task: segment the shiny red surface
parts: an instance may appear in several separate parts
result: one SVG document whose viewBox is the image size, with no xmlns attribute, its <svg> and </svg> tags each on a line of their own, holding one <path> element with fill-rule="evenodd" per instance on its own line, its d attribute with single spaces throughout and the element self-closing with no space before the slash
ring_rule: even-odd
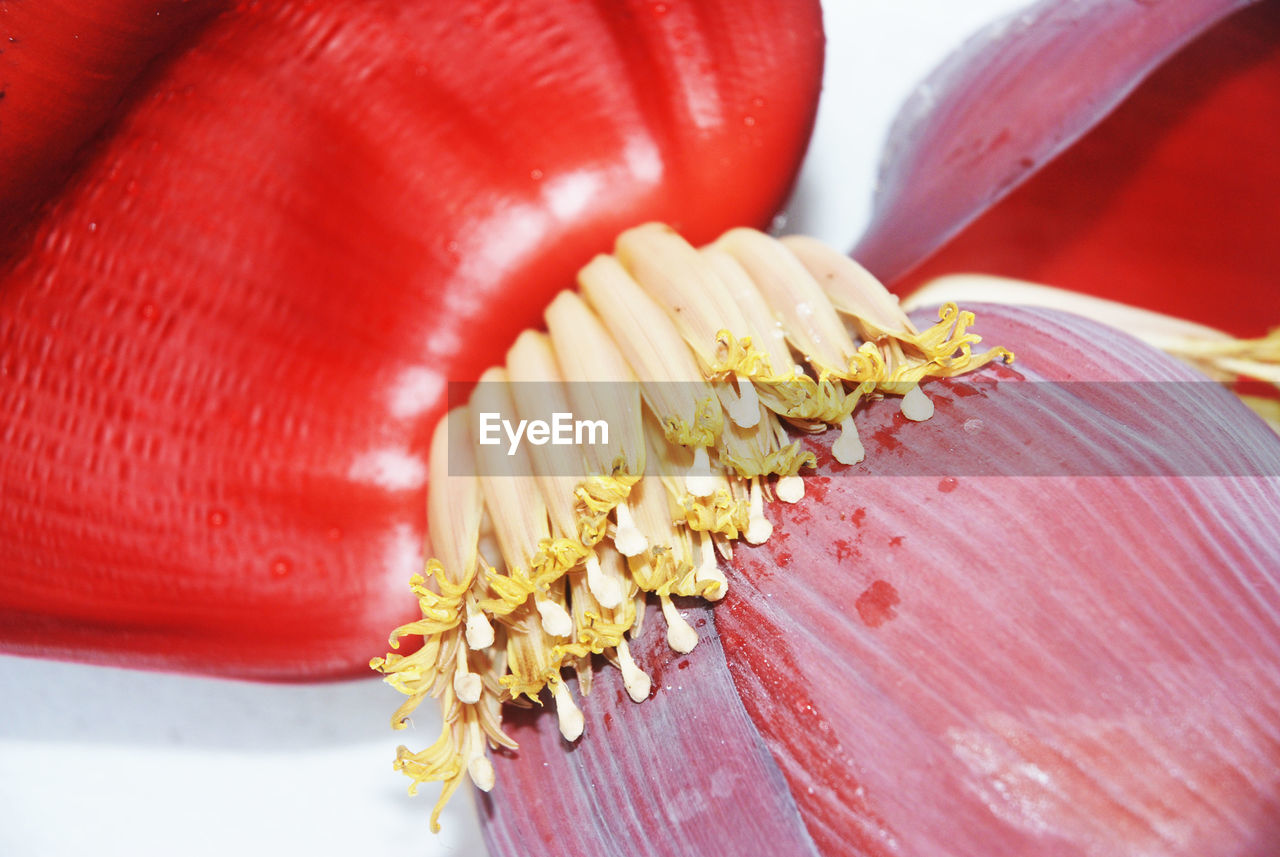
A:
<svg viewBox="0 0 1280 857">
<path fill-rule="evenodd" d="M 68 60 L 65 28 L 54 16 L 10 15 L 18 42 L 5 45 L 4 61 L 32 71 L 10 83 L 0 107 L 0 127 L 24 129 L 30 140 L 84 137 L 65 184 L 68 145 L 48 154 L 48 183 L 8 191 L 47 198 L 0 266 L 0 472 L 5 498 L 0 512 L 0 650 L 239 676 L 294 679 L 361 673 L 392 627 L 415 612 L 404 582 L 421 565 L 426 444 L 450 380 L 467 380 L 498 359 L 517 331 L 536 322 L 547 299 L 624 226 L 666 219 L 700 242 L 735 224 L 767 222 L 788 189 L 811 127 L 820 76 L 822 36 L 816 3 L 458 3 L 326 2 L 245 3 L 182 31 L 157 64 L 145 61 L 165 39 L 140 19 L 131 33 L 121 21 L 146 9 L 123 3 L 114 19 L 95 5 L 79 41 L 105 38 L 106 78 L 75 96 L 109 119 L 100 135 L 66 112 L 24 113 Z"/>
<path fill-rule="evenodd" d="M 1257 336 L 1280 323 L 1280 290 L 1274 286 L 1280 253 L 1273 226 L 1280 222 L 1280 166 L 1274 154 L 1280 133 L 1280 3 L 1267 2 L 1229 18 L 1154 73 L 1111 115 L 1059 157 L 987 211 L 909 277 L 902 290 L 941 274 L 970 271 L 995 273 L 1056 285 L 1188 318 L 1247 336 Z"/>
<path fill-rule="evenodd" d="M 6 3 L 0 10 L 0 115 L 4 127 L 0 140 L 0 252 L 7 253 L 22 234 L 35 207 L 60 187 L 72 170 L 78 150 L 118 113 L 119 105 L 135 80 L 154 64 L 160 65 L 198 31 L 204 21 L 230 4 L 228 0 L 42 0 L 36 3 Z"/>
</svg>

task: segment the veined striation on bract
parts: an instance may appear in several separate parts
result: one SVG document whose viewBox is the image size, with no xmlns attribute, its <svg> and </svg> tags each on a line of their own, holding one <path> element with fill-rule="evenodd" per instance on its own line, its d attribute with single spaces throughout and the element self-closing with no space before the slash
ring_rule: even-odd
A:
<svg viewBox="0 0 1280 857">
<path fill-rule="evenodd" d="M 621 669 L 626 690 L 636 703 L 649 697 L 652 683 L 631 657 L 626 638 L 639 630 L 648 594 L 659 599 L 671 649 L 688 653 L 698 636 L 674 608 L 673 595 L 721 600 L 728 586 L 717 557 L 731 557 L 733 542 L 764 543 L 773 530 L 763 511 L 766 498 L 796 503 L 804 494 L 801 470 L 815 461 L 788 433 L 840 429 L 832 454 L 842 464 L 855 464 L 865 456 L 852 416 L 863 402 L 894 395 L 908 420 L 929 420 L 934 407 L 919 385 L 924 378 L 957 376 L 1013 354 L 1000 347 L 974 354 L 973 315 L 947 303 L 934 326 L 919 331 L 881 284 L 851 259 L 804 236 L 775 239 L 750 229 L 735 229 L 698 250 L 663 225 L 649 224 L 621 234 L 612 255 L 600 255 L 578 273 L 581 294 L 563 291 L 546 310 L 547 333 L 526 331 L 508 353 L 507 367 L 487 371 L 467 406 L 455 409 L 438 425 L 431 448 L 428 525 L 435 556 L 411 583 L 423 617 L 392 632 L 392 649 L 403 636 L 420 635 L 425 643 L 411 655 L 391 653 L 370 663 L 408 698 L 392 718 L 398 729 L 428 695 L 439 699 L 445 724 L 438 741 L 419 753 L 401 746 L 395 765 L 415 782 L 444 782 L 431 824 L 466 774 L 483 791 L 495 785 L 488 746 L 516 747 L 501 727 L 501 704 L 550 692 L 565 740 L 582 735 L 584 719 L 560 673 L 574 667 L 584 693 L 590 688 L 592 655 L 603 655 Z M 467 433 L 479 413 L 525 414 L 546 404 L 529 402 L 526 382 L 537 382 L 540 395 L 559 400 L 552 411 L 603 414 L 614 430 L 603 450 L 534 445 L 488 450 Z M 516 458 L 515 470 L 498 467 L 506 457 Z"/>
</svg>

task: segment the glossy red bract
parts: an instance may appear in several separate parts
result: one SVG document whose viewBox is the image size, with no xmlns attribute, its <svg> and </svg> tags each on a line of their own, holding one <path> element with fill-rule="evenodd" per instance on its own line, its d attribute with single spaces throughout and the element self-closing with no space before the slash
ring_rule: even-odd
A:
<svg viewBox="0 0 1280 857">
<path fill-rule="evenodd" d="M 904 295 L 931 277 L 952 273 L 993 273 L 1068 288 L 1195 320 L 1247 336 L 1259 336 L 1280 319 L 1280 296 L 1268 284 L 1280 263 L 1268 226 L 1280 217 L 1280 176 L 1271 153 L 1280 115 L 1280 4 L 1248 2 L 1209 0 L 1172 4 L 1106 0 L 1060 3 L 1047 0 L 977 35 L 935 72 L 901 114 L 888 146 L 874 221 L 854 254 Z"/>
<path fill-rule="evenodd" d="M 113 79 L 78 96 L 106 119 L 100 130 L 50 114 L 62 134 L 88 140 L 69 163 L 65 145 L 44 163 L 50 178 L 14 192 L 43 199 L 0 267 L 0 407 L 9 415 L 0 449 L 5 501 L 0 512 L 0 645 L 5 651 L 258 678 L 297 679 L 360 673 L 414 606 L 403 584 L 421 566 L 426 442 L 445 401 L 446 382 L 466 380 L 494 361 L 580 265 L 626 225 L 662 218 L 704 241 L 732 224 L 766 222 L 786 194 L 811 127 L 820 76 L 822 36 L 816 3 L 458 3 L 324 2 L 246 3 L 182 27 L 162 50 L 156 33 L 123 39 Z M 4 61 L 57 69 L 65 26 L 28 14 Z M 42 92 L 36 73 L 9 85 L 0 115 L 37 140 L 44 126 L 18 110 Z M 123 26 L 100 6 L 86 7 L 80 38 L 112 38 Z"/>
</svg>

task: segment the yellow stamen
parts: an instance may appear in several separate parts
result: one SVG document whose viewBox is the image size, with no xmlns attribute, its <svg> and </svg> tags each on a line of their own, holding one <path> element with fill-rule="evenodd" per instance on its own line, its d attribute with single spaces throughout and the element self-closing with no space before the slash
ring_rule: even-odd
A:
<svg viewBox="0 0 1280 857">
<path fill-rule="evenodd" d="M 667 638 L 669 646 L 675 651 L 681 653 L 688 653 L 696 647 L 698 640 L 698 636 L 696 632 L 678 612 L 669 596 L 663 595 L 660 598 L 661 608 L 668 625 L 668 631 Z"/>
<path fill-rule="evenodd" d="M 622 603 L 624 596 L 622 586 L 620 581 L 606 574 L 602 568 L 597 555 L 593 552 L 586 560 L 586 571 L 588 587 L 601 606 L 608 608 L 616 608 Z"/>
<path fill-rule="evenodd" d="M 740 373 L 734 372 L 733 377 L 735 386 L 738 392 L 738 397 L 728 406 L 727 411 L 734 424 L 742 428 L 753 428 L 759 424 L 761 417 L 761 404 L 757 393 L 753 384 L 749 378 Z"/>
<path fill-rule="evenodd" d="M 721 600 L 727 594 L 728 582 L 724 574 L 720 569 L 714 550 L 712 537 L 706 532 L 698 532 L 700 561 L 695 571 L 695 580 L 702 584 L 711 584 L 712 588 L 706 596 L 708 600 L 715 601 Z"/>
<path fill-rule="evenodd" d="M 487 792 L 491 791 L 495 784 L 495 775 L 493 767 L 485 754 L 485 741 L 481 733 L 480 725 L 477 720 L 470 720 L 468 727 L 468 751 L 467 772 L 474 785 L 482 791 Z"/>
<path fill-rule="evenodd" d="M 745 540 L 751 544 L 761 544 L 767 540 L 772 533 L 773 527 L 764 515 L 763 510 L 763 494 L 760 484 L 759 477 L 751 480 L 750 490 L 749 513 L 749 522 L 744 535 Z"/>
<path fill-rule="evenodd" d="M 786 427 L 812 432 L 838 425 L 841 434 L 832 447 L 836 461 L 853 465 L 865 456 L 853 416 L 866 399 L 897 395 L 908 420 L 928 419 L 934 406 L 918 385 L 924 377 L 951 377 L 1008 354 L 999 348 L 973 356 L 972 316 L 947 303 L 937 324 L 919 333 L 875 278 L 841 255 L 799 238 L 780 242 L 752 230 L 733 230 L 711 246 L 697 251 L 664 226 L 648 225 L 620 236 L 614 256 L 598 256 L 579 272 L 581 295 L 562 292 L 546 310 L 547 333 L 524 332 L 507 353 L 507 366 L 486 371 L 468 406 L 451 412 L 432 437 L 427 507 L 435 557 L 410 582 L 422 617 L 391 632 L 390 647 L 409 634 L 422 636 L 422 647 L 407 656 L 394 651 L 370 662 L 406 699 L 392 718 L 399 729 L 427 695 L 439 699 L 445 724 L 437 741 L 421 752 L 397 751 L 396 766 L 414 781 L 443 783 L 431 824 L 465 775 L 485 791 L 495 784 L 487 748 L 516 746 L 501 730 L 501 704 L 522 697 L 539 704 L 548 690 L 565 740 L 578 740 L 586 722 L 561 674 L 574 668 L 584 695 L 591 685 L 591 657 L 601 654 L 620 669 L 625 690 L 636 703 L 649 698 L 653 683 L 633 657 L 627 640 L 640 632 L 648 594 L 658 597 L 671 649 L 684 654 L 697 646 L 698 634 L 675 608 L 674 596 L 724 599 L 729 583 L 719 561 L 731 559 L 734 541 L 760 544 L 773 534 L 766 501 L 798 502 L 805 494 L 801 471 L 817 460 Z M 548 419 L 558 414 L 584 414 L 609 426 L 607 438 L 574 447 L 548 441 Z M 481 414 L 495 414 L 529 428 L 521 444 L 482 443 Z M 1256 351 L 1215 354 L 1222 363 L 1255 359 Z"/>
<path fill-rule="evenodd" d="M 615 251 L 617 258 L 642 287 L 667 314 L 670 321 L 697 358 L 703 373 L 709 378 L 717 361 L 716 334 L 725 327 L 745 335 L 749 329 L 740 307 L 733 302 L 711 263 L 668 226 L 649 224 L 628 231 L 618 238 Z M 758 402 L 748 378 L 739 375 L 737 390 L 720 383 L 715 389 L 732 422 L 744 428 L 758 426 L 761 416 Z"/>
<path fill-rule="evenodd" d="M 575 741 L 581 736 L 584 730 L 584 716 L 574 701 L 568 687 L 561 681 L 557 680 L 550 682 L 553 697 L 556 706 L 559 728 L 563 737 L 570 742 Z"/>
<path fill-rule="evenodd" d="M 865 450 L 852 416 L 847 414 L 840 423 L 841 435 L 831 446 L 833 457 L 842 464 L 849 465 L 861 462 L 865 457 Z"/>
<path fill-rule="evenodd" d="M 484 686 L 480 676 L 468 670 L 466 657 L 467 647 L 459 645 L 457 649 L 457 667 L 453 681 L 454 690 L 460 702 L 471 704 L 479 701 Z"/>
<path fill-rule="evenodd" d="M 716 491 L 716 480 L 711 471 L 709 458 L 706 448 L 699 446 L 694 451 L 694 460 L 685 478 L 685 484 L 688 491 L 695 497 L 709 497 Z"/>
<path fill-rule="evenodd" d="M 1242 378 L 1266 382 L 1280 389 L 1280 327 L 1271 330 L 1266 336 L 1253 339 L 1239 339 L 1223 331 L 1193 322 L 1116 302 L 1062 289 L 1006 278 L 983 275 L 951 275 L 928 283 L 904 301 L 904 306 L 913 308 L 931 303 L 972 300 L 1055 309 L 1086 317 L 1120 329 L 1196 368 L 1212 379 L 1227 383 Z M 1280 433 L 1280 403 L 1275 399 L 1242 394 L 1241 399 Z"/>
<path fill-rule="evenodd" d="M 651 690 L 651 681 L 648 675 L 638 667 L 631 655 L 626 640 L 622 639 L 618 641 L 616 648 L 617 656 L 623 677 L 624 686 L 632 700 L 637 703 L 645 701 L 649 697 Z"/>
<path fill-rule="evenodd" d="M 618 551 L 624 556 L 630 557 L 640 555 L 648 546 L 648 542 L 644 535 L 635 524 L 625 500 L 614 508 L 616 523 L 614 544 Z"/>
<path fill-rule="evenodd" d="M 755 283 L 737 260 L 722 249 L 712 245 L 699 250 L 715 272 L 723 290 L 714 292 L 712 296 L 718 301 L 717 306 L 726 311 L 732 307 L 741 313 L 746 325 L 737 336 L 749 338 L 753 352 L 758 355 L 759 367 L 767 374 L 784 374 L 796 365 L 789 347 L 784 326 L 776 317 Z M 721 329 L 729 329 L 722 323 L 715 332 L 717 340 Z M 804 368 L 799 366 L 800 374 L 804 374 Z"/>
</svg>

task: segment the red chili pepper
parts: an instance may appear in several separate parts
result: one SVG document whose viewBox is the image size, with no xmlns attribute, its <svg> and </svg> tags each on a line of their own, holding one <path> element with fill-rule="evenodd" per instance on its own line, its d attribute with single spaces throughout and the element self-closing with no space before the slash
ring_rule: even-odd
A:
<svg viewBox="0 0 1280 857">
<path fill-rule="evenodd" d="M 934 76 L 929 89 L 938 109 L 907 111 L 891 146 L 875 223 L 854 253 L 880 275 L 896 280 L 904 294 L 931 277 L 958 272 L 994 273 L 1060 286 L 1179 316 L 1247 336 L 1258 336 L 1280 319 L 1280 292 L 1269 285 L 1280 265 L 1280 248 L 1267 224 L 1280 223 L 1280 167 L 1273 156 L 1280 120 L 1280 4 L 1271 1 L 1230 17 L 1145 79 L 1152 67 L 1184 45 L 1191 35 L 1245 4 L 1229 0 L 1201 0 L 1155 11 L 1130 2 L 1094 1 L 1070 4 L 1040 3 L 1019 23 L 988 39 L 978 39 Z M 1054 38 L 1057 32 L 1093 32 L 1098 39 Z"/>
<path fill-rule="evenodd" d="M 421 566 L 426 445 L 450 380 L 466 379 L 494 361 L 581 264 L 629 223 L 665 218 L 699 241 L 737 222 L 766 222 L 788 189 L 811 127 L 820 74 L 822 37 L 817 3 L 785 0 L 528 4 L 332 2 L 244 3 L 206 20 L 200 5 L 171 28 L 152 29 L 139 16 L 151 6 L 132 2 L 69 7 L 81 25 L 6 8 L 13 35 L 3 47 L 9 83 L 0 111 L 7 155 L 16 151 L 33 176 L 0 185 L 6 210 L 52 193 L 0 267 L 0 410 L 7 414 L 0 454 L 5 499 L 0 512 L 0 649 L 10 652 L 240 676 L 297 679 L 359 673 L 413 607 L 402 583 Z M 76 72 L 75 109 L 41 111 L 69 57 Z M 112 42 L 80 54 L 76 43 Z M 80 140 L 71 176 L 59 183 Z"/>
</svg>

